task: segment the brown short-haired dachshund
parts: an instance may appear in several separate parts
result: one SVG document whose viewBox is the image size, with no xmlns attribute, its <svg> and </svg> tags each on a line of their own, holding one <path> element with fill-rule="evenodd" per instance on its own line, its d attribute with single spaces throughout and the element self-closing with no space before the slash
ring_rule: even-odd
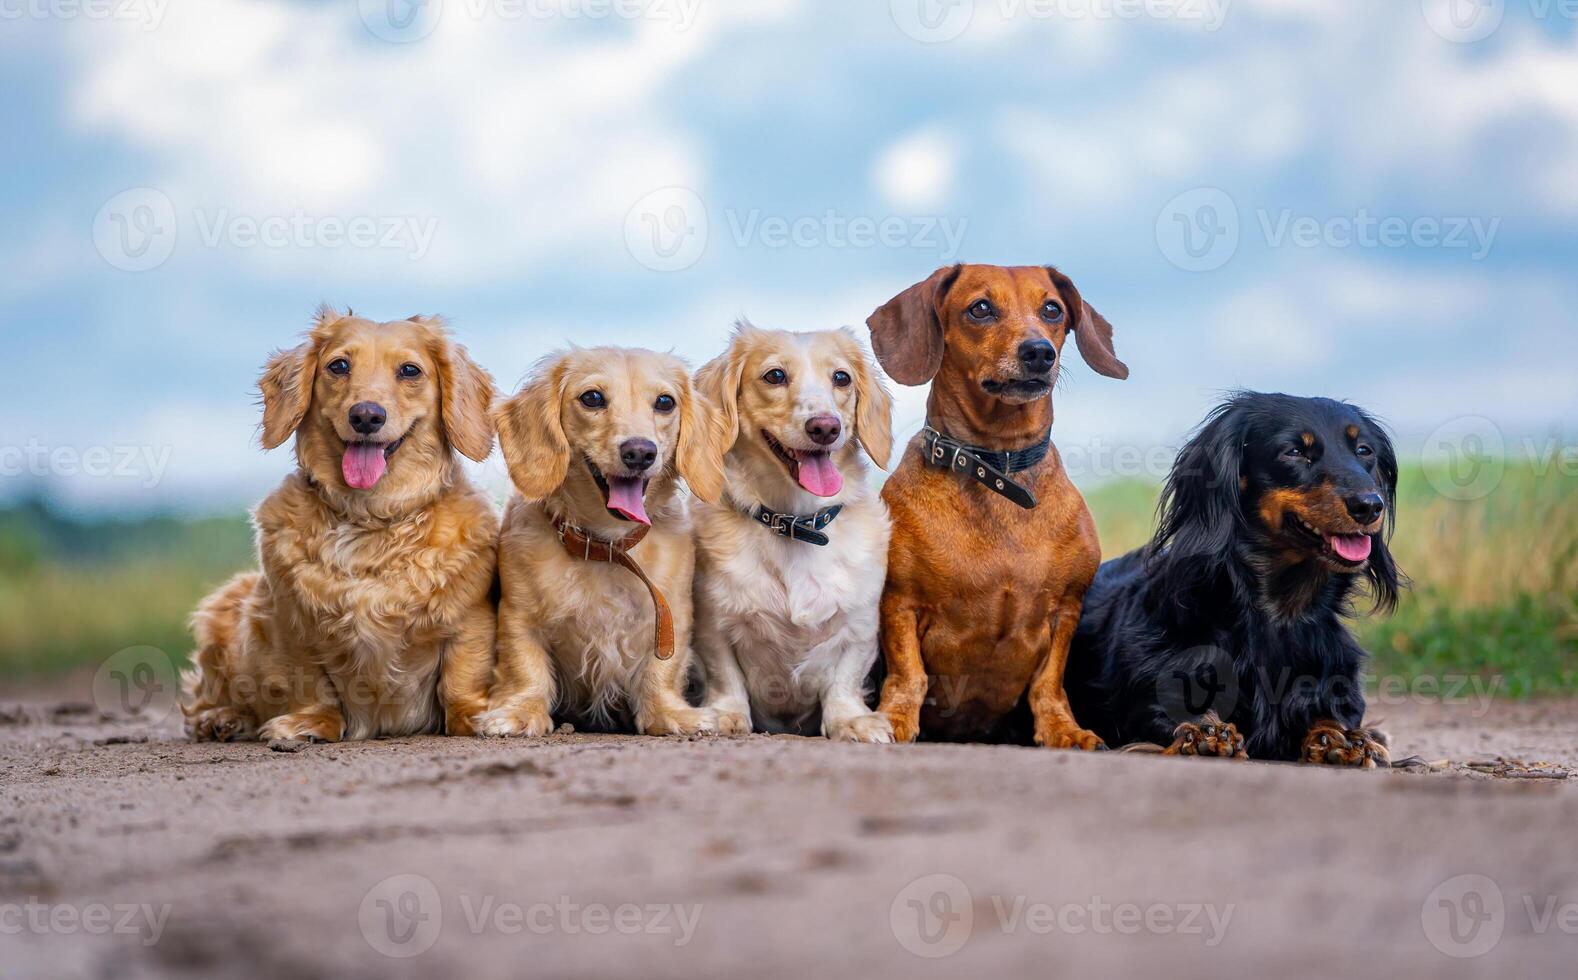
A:
<svg viewBox="0 0 1578 980">
<path fill-rule="evenodd" d="M 1058 748 L 1100 749 L 1102 740 L 1076 722 L 1063 688 L 1064 667 L 1085 594 L 1101 559 L 1094 522 L 1050 442 L 1051 396 L 1066 339 L 1072 334 L 1085 361 L 1103 376 L 1125 379 L 1129 369 L 1114 355 L 1111 325 L 1084 301 L 1071 280 L 1053 268 L 965 265 L 944 268 L 894 298 L 868 318 L 875 355 L 892 378 L 905 385 L 931 384 L 926 428 L 915 438 L 882 493 L 894 520 L 887 581 L 881 604 L 881 640 L 887 671 L 880 703 L 898 739 L 1014 739 L 1016 707 L 1028 702 L 1035 743 Z"/>
</svg>

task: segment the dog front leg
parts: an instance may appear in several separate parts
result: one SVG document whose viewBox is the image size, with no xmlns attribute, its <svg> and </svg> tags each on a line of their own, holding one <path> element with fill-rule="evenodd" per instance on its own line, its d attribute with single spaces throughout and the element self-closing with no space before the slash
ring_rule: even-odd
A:
<svg viewBox="0 0 1578 980">
<path fill-rule="evenodd" d="M 488 708 L 489 685 L 493 674 L 497 617 L 490 601 L 483 600 L 468 610 L 462 620 L 457 636 L 448 644 L 441 667 L 441 697 L 445 714 L 445 734 L 462 736 L 475 734 L 475 722 Z"/>
<path fill-rule="evenodd" d="M 1064 675 L 1069 651 L 1082 608 L 1082 597 L 1062 602 L 1050 625 L 1050 641 L 1046 657 L 1032 680 L 1029 694 L 1037 744 L 1053 748 L 1105 749 L 1106 745 L 1094 732 L 1081 728 L 1075 719 L 1064 688 Z"/>
<path fill-rule="evenodd" d="M 323 669 L 316 663 L 308 663 L 299 669 L 291 669 L 288 674 L 265 675 L 262 684 L 263 700 L 278 711 L 259 728 L 259 738 L 264 741 L 281 740 L 290 741 L 331 742 L 340 741 L 345 735 L 345 716 L 334 686 Z"/>
<path fill-rule="evenodd" d="M 554 730 L 549 708 L 555 696 L 555 676 L 550 654 L 532 626 L 523 604 L 512 599 L 507 588 L 500 603 L 497 624 L 497 660 L 487 704 L 488 710 L 473 722 L 475 733 L 486 736 L 542 736 Z"/>
<path fill-rule="evenodd" d="M 714 617 L 704 609 L 700 609 L 695 628 L 695 647 L 703 668 L 705 684 L 703 703 L 716 714 L 719 732 L 726 735 L 748 734 L 753 730 L 748 686 L 732 647 Z"/>
<path fill-rule="evenodd" d="M 880 642 L 887 669 L 879 709 L 888 718 L 894 740 L 901 743 L 914 742 L 920 732 L 920 715 L 929 684 L 920 648 L 917 610 L 909 600 L 892 589 L 884 590 L 880 607 Z"/>
<path fill-rule="evenodd" d="M 822 730 L 825 736 L 836 741 L 890 743 L 894 742 L 894 731 L 887 715 L 868 710 L 864 696 L 864 685 L 878 652 L 874 627 L 863 635 L 854 636 L 839 657 L 821 695 Z"/>
<path fill-rule="evenodd" d="M 711 708 L 696 708 L 688 704 L 683 694 L 689 662 L 688 646 L 679 645 L 681 639 L 688 641 L 688 637 L 677 637 L 677 645 L 681 651 L 667 661 L 649 658 L 639 671 L 631 701 L 636 706 L 635 721 L 637 732 L 656 736 L 677 735 L 714 734 L 718 732 L 718 714 Z"/>
</svg>

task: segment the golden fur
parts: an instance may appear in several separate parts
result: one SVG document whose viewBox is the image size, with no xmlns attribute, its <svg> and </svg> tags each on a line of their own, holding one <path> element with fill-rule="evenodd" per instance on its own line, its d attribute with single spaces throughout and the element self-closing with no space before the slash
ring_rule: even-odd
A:
<svg viewBox="0 0 1578 980">
<path fill-rule="evenodd" d="M 294 435 L 297 469 L 253 512 L 261 572 L 242 573 L 202 602 L 192 617 L 196 666 L 183 676 L 183 711 L 191 737 L 338 740 L 432 732 L 470 733 L 469 718 L 483 710 L 493 655 L 495 620 L 489 592 L 494 578 L 497 519 L 492 504 L 467 482 L 454 452 L 482 461 L 492 450 L 493 428 L 488 411 L 493 395 L 492 379 L 449 339 L 443 321 L 435 316 L 380 323 L 323 307 L 303 344 L 272 357 L 259 382 L 263 405 L 262 443 L 270 450 Z M 350 405 L 374 401 L 388 410 L 383 433 L 404 439 L 387 458 L 387 470 L 371 489 L 353 489 L 342 474 L 341 457 L 358 437 L 347 418 Z M 421 371 L 414 379 L 398 375 L 408 363 Z M 343 376 L 330 371 L 343 359 L 350 368 Z"/>
<path fill-rule="evenodd" d="M 499 546 L 501 597 L 498 626 L 498 667 L 480 733 L 494 735 L 542 735 L 551 730 L 554 711 L 603 727 L 629 727 L 654 736 L 716 730 L 715 713 L 690 706 L 683 696 L 691 650 L 693 552 L 687 503 L 677 487 L 680 476 L 702 499 L 717 499 L 723 477 L 715 410 L 693 392 L 685 365 L 675 357 L 643 350 L 596 348 L 556 354 L 543 361 L 524 388 L 495 411 L 501 445 L 518 493 L 507 506 Z M 658 457 L 644 498 L 652 529 L 629 553 L 665 595 L 673 610 L 677 654 L 666 662 L 655 658 L 653 599 L 635 575 L 620 566 L 569 556 L 551 522 L 559 516 L 603 541 L 617 541 L 639 526 L 612 515 L 586 461 L 608 474 L 621 473 L 620 445 L 633 437 L 654 442 Z M 596 389 L 607 403 L 594 409 L 581 403 L 581 395 Z M 675 398 L 675 407 L 665 414 L 653 407 L 661 394 Z"/>
<path fill-rule="evenodd" d="M 696 648 L 706 675 L 706 703 L 718 711 L 720 727 L 729 734 L 759 728 L 855 741 L 892 742 L 892 729 L 886 717 L 866 708 L 864 683 L 877 657 L 878 605 L 885 575 L 890 526 L 886 507 L 871 486 L 863 450 L 885 468 L 891 450 L 890 399 L 855 336 L 847 330 L 800 333 L 760 330 L 742 322 L 726 352 L 697 372 L 696 386 L 721 408 L 726 424 L 726 488 L 721 502 L 697 504 Z M 828 447 L 845 482 L 834 497 L 817 496 L 800 486 L 761 435 L 765 431 L 790 449 L 818 451 L 806 434 L 809 419 L 834 415 L 842 422 L 840 439 Z M 749 516 L 758 504 L 779 512 L 806 515 L 836 504 L 844 508 L 827 530 L 829 544 L 822 546 L 780 537 Z M 776 369 L 788 375 L 783 384 L 768 384 L 763 374 Z M 832 380 L 839 370 L 850 375 L 843 387 Z"/>
</svg>

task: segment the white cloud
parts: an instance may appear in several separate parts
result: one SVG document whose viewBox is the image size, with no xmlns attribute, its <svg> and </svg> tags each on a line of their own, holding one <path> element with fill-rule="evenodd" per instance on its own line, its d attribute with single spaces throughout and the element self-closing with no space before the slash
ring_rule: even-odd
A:
<svg viewBox="0 0 1578 980">
<path fill-rule="evenodd" d="M 890 206 L 912 212 L 939 210 L 945 205 L 953 189 L 959 160 L 958 139 L 940 128 L 928 127 L 905 135 L 881 151 L 872 165 L 872 180 L 878 192 Z"/>
<path fill-rule="evenodd" d="M 331 271 L 349 278 L 418 277 L 450 284 L 505 276 L 547 256 L 617 256 L 625 212 L 643 194 L 669 184 L 705 189 L 705 152 L 667 108 L 664 86 L 740 21 L 793 14 L 798 5 L 780 2 L 765 12 L 708 10 L 686 31 L 660 21 L 631 21 L 590 41 L 566 42 L 573 24 L 541 19 L 519 22 L 445 15 L 431 35 L 411 45 L 384 44 L 364 32 L 353 5 L 326 7 L 251 0 L 207 0 L 200 4 L 172 4 L 160 31 L 75 31 L 69 50 L 76 63 L 75 118 L 82 127 L 119 138 L 152 159 L 151 172 L 138 180 L 169 192 L 183 218 L 183 247 L 194 247 L 199 238 L 193 211 L 237 217 L 413 217 L 439 221 L 427 260 L 411 264 L 402 253 L 372 248 L 265 249 L 222 246 L 230 263 L 256 262 L 275 271 Z"/>
</svg>

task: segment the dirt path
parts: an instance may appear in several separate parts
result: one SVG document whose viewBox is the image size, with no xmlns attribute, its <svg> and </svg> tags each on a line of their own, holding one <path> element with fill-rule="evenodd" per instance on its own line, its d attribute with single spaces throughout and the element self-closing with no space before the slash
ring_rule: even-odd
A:
<svg viewBox="0 0 1578 980">
<path fill-rule="evenodd" d="M 1578 778 L 1492 776 L 1464 768 L 1382 773 L 974 746 L 854 747 L 794 738 L 675 741 L 567 735 L 530 743 L 418 738 L 274 752 L 264 745 L 194 745 L 177 740 L 173 727 L 104 718 L 93 708 L 37 702 L 0 708 L 0 963 L 5 976 L 294 975 L 302 977 L 499 976 L 743 976 L 1124 975 L 1158 967 L 1177 977 L 1570 975 L 1578 961 Z M 1387 720 L 1399 752 L 1471 762 L 1501 756 L 1578 767 L 1578 701 L 1528 705 L 1389 707 Z"/>
</svg>

